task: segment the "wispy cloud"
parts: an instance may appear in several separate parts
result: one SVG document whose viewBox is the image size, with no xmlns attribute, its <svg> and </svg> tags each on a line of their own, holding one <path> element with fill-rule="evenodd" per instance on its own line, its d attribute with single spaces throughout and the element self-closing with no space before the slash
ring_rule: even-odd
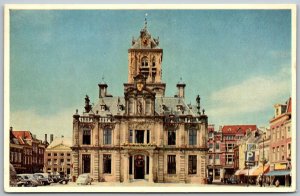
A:
<svg viewBox="0 0 300 196">
<path fill-rule="evenodd" d="M 63 135 L 67 137 L 72 137 L 72 116 L 76 110 L 72 109 L 66 109 L 50 116 L 42 115 L 37 114 L 35 111 L 31 110 L 12 112 L 10 115 L 10 125 L 16 130 L 28 130 L 37 135 L 37 139 L 44 139 L 44 134 L 54 134 L 54 136 L 59 136 Z"/>
<path fill-rule="evenodd" d="M 242 115 L 257 113 L 263 111 L 268 108 L 272 107 L 272 105 L 276 103 L 273 101 L 279 101 L 280 97 L 289 96 L 291 93 L 291 81 L 290 66 L 285 66 L 274 75 L 260 75 L 253 77 L 249 78 L 238 84 L 232 86 L 226 87 L 219 91 L 212 93 L 210 97 L 210 101 L 212 106 L 209 111 L 209 115 L 218 121 L 226 119 L 232 119 L 240 117 Z"/>
</svg>

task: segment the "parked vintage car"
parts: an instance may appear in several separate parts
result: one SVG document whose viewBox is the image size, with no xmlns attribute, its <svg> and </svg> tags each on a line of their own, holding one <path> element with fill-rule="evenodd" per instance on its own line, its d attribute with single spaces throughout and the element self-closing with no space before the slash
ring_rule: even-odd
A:
<svg viewBox="0 0 300 196">
<path fill-rule="evenodd" d="M 33 174 L 34 177 L 38 179 L 41 183 L 43 185 L 49 185 L 51 184 L 51 180 L 49 179 L 49 175 L 46 173 L 37 173 Z"/>
<path fill-rule="evenodd" d="M 52 174 L 53 175 L 49 175 L 49 177 L 51 181 L 51 182 L 56 183 L 58 183 L 60 180 L 60 175 L 56 175 Z"/>
<path fill-rule="evenodd" d="M 89 174 L 86 173 L 84 174 L 79 175 L 77 181 L 76 179 L 76 184 L 79 185 L 86 185 L 90 184 L 91 186 L 92 180 L 92 179 Z"/>
<path fill-rule="evenodd" d="M 65 176 L 60 176 L 58 183 L 63 184 L 68 184 L 69 180 L 69 178 Z"/>
<path fill-rule="evenodd" d="M 17 186 L 17 177 L 15 169 L 13 165 L 11 163 L 10 166 L 10 186 Z"/>
<path fill-rule="evenodd" d="M 35 178 L 34 178 L 33 174 L 17 174 L 17 178 L 19 183 L 18 186 L 24 186 L 35 187 L 41 185 L 41 183 Z"/>
<path fill-rule="evenodd" d="M 231 176 L 228 180 L 227 178 L 227 184 L 238 184 L 238 180 L 236 178 L 232 177 Z"/>
</svg>

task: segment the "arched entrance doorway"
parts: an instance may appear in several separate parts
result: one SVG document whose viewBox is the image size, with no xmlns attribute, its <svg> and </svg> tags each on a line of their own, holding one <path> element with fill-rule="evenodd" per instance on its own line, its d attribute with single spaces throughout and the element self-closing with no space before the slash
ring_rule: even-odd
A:
<svg viewBox="0 0 300 196">
<path fill-rule="evenodd" d="M 144 179 L 145 177 L 145 164 L 144 155 L 135 155 L 134 164 L 134 179 Z"/>
</svg>

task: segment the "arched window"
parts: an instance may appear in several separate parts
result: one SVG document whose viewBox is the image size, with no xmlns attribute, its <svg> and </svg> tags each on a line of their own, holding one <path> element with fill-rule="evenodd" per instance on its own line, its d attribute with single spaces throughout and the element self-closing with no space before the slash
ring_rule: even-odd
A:
<svg viewBox="0 0 300 196">
<path fill-rule="evenodd" d="M 156 64 L 156 60 L 154 56 L 152 59 L 152 65 L 154 68 Z"/>
<path fill-rule="evenodd" d="M 142 61 L 142 67 L 148 67 L 148 61 L 147 57 L 143 57 L 141 61 Z"/>
</svg>

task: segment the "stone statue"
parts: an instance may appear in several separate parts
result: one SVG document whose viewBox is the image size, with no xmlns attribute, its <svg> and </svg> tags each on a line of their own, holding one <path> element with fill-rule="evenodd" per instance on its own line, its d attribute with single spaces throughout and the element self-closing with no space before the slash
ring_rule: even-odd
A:
<svg viewBox="0 0 300 196">
<path fill-rule="evenodd" d="M 88 95 L 86 95 L 85 100 L 85 108 L 84 106 L 86 113 L 87 111 L 87 113 L 91 111 L 92 107 L 90 104 L 90 100 Z"/>
</svg>

